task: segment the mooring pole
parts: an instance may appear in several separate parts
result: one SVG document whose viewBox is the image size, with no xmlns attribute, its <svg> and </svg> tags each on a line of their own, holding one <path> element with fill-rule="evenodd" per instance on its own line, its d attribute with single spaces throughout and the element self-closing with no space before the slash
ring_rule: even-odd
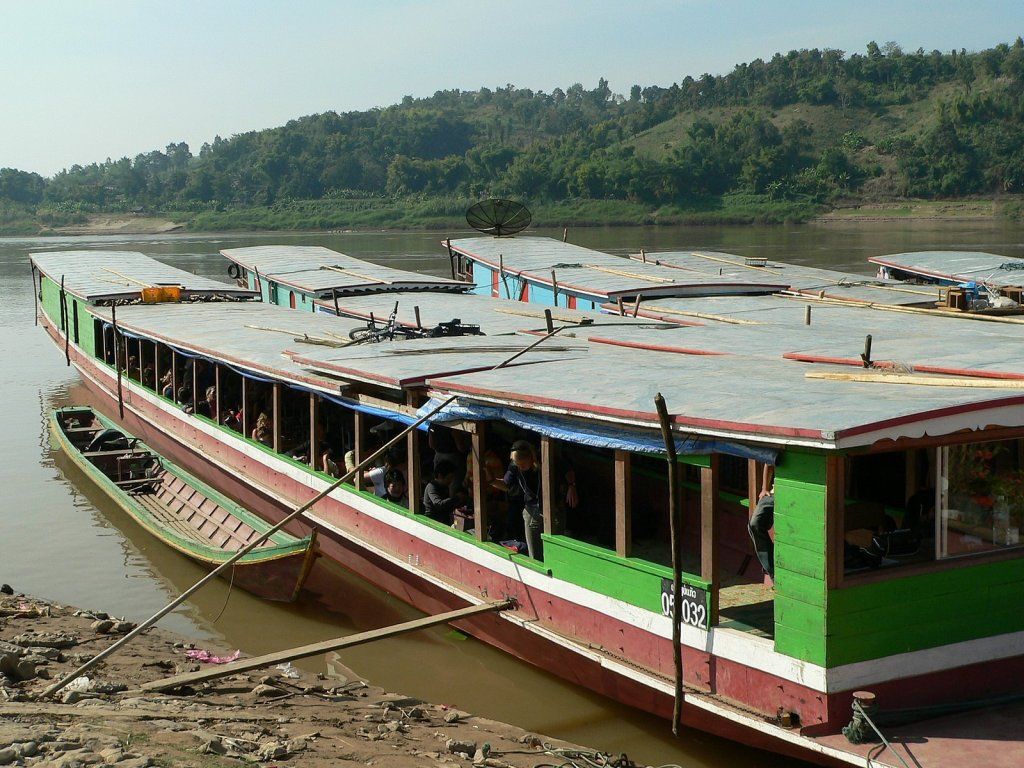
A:
<svg viewBox="0 0 1024 768">
<path fill-rule="evenodd" d="M 60 293 L 59 295 L 65 336 L 65 347 L 66 365 L 70 367 L 70 348 L 71 326 L 66 297 L 65 286 L 65 276 L 62 274 Z"/>
<path fill-rule="evenodd" d="M 333 304 L 335 311 L 336 316 L 340 316 L 340 312 L 337 293 L 337 289 L 332 287 L 332 294 Z"/>
<path fill-rule="evenodd" d="M 114 643 L 47 688 L 43 693 L 43 697 L 48 697 L 61 690 L 72 681 L 123 646 L 154 624 L 206 584 L 277 533 L 343 484 L 351 479 L 373 461 L 387 452 L 392 446 L 405 439 L 407 435 L 457 399 L 457 395 L 452 395 L 430 410 L 365 458 L 356 466 L 308 501 L 298 507 L 256 539 L 252 541 L 150 617 Z M 503 368 L 521 356 L 557 334 L 563 328 L 560 326 L 517 352 L 495 366 L 491 370 Z M 275 419 L 275 428 L 279 420 Z"/>
<path fill-rule="evenodd" d="M 34 324 L 36 326 L 38 326 L 38 316 L 39 312 L 38 307 L 38 299 L 39 299 L 37 287 L 36 274 L 36 269 L 33 263 L 30 261 L 32 283 L 33 287 Z"/>
<path fill-rule="evenodd" d="M 683 675 L 681 641 L 681 622 L 682 526 L 682 509 L 679 491 L 677 456 L 674 437 L 671 432 L 671 424 L 665 400 L 660 392 L 654 397 L 667 456 L 668 470 L 671 548 L 673 576 L 672 635 L 675 682 L 672 730 L 674 735 L 679 735 L 683 700 Z"/>
<path fill-rule="evenodd" d="M 449 257 L 450 263 L 450 267 L 452 281 L 456 279 L 455 260 L 450 238 L 448 238 L 445 243 Z"/>
<path fill-rule="evenodd" d="M 111 303 L 111 312 L 114 348 L 114 363 L 116 371 L 117 381 L 117 392 L 119 416 L 123 421 L 124 417 L 124 411 L 122 381 L 121 350 L 121 345 L 118 338 L 118 332 L 116 316 L 116 303 Z"/>
</svg>

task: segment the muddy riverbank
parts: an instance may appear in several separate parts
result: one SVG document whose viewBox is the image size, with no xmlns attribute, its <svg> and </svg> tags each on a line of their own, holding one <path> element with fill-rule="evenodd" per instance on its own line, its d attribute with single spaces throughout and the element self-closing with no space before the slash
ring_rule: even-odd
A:
<svg viewBox="0 0 1024 768">
<path fill-rule="evenodd" d="M 84 610 L 18 594 L 0 594 L 0 765 L 64 768 L 105 765 L 127 768 L 154 766 L 236 766 L 244 763 L 320 767 L 358 764 L 391 768 L 418 766 L 484 766 L 488 768 L 532 768 L 542 764 L 625 765 L 614 758 L 439 704 L 432 704 L 377 688 L 333 658 L 327 660 L 328 673 L 313 674 L 288 666 L 238 674 L 164 695 L 140 690 L 142 683 L 211 665 L 205 657 L 231 658 L 236 650 L 203 644 L 201 648 L 187 638 L 161 629 L 147 631 L 49 700 L 42 691 L 135 626 L 103 612 Z"/>
</svg>

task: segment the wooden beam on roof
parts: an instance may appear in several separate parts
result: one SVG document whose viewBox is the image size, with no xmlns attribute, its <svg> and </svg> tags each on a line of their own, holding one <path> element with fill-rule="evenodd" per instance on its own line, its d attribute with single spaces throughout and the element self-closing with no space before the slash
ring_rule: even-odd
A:
<svg viewBox="0 0 1024 768">
<path fill-rule="evenodd" d="M 804 378 L 844 382 L 879 383 L 923 386 L 969 388 L 1006 389 L 1017 390 L 1024 389 L 1024 379 L 997 379 L 982 377 L 926 375 L 874 372 L 846 373 L 823 371 L 807 371 Z"/>
<path fill-rule="evenodd" d="M 626 558 L 632 556 L 632 511 L 631 498 L 632 494 L 631 481 L 632 477 L 631 468 L 631 454 L 624 450 L 614 450 L 615 511 L 615 539 L 616 553 L 619 557 Z"/>
</svg>

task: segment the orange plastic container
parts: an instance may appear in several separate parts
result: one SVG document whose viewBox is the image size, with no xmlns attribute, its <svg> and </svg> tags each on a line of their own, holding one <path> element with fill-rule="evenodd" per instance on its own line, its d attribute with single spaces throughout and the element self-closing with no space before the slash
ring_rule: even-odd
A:
<svg viewBox="0 0 1024 768">
<path fill-rule="evenodd" d="M 180 302 L 181 288 L 177 286 L 155 286 L 153 287 L 146 287 L 141 290 L 142 299 L 144 303 Z"/>
</svg>

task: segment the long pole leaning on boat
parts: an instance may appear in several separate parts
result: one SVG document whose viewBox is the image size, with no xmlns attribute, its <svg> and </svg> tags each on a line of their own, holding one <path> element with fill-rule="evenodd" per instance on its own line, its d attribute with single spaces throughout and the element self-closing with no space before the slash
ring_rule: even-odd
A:
<svg viewBox="0 0 1024 768">
<path fill-rule="evenodd" d="M 124 420 L 124 408 L 121 358 L 122 354 L 118 331 L 116 315 L 116 302 L 111 304 L 111 320 L 114 349 L 114 364 L 116 372 L 116 381 L 119 415 L 120 419 Z"/>
<path fill-rule="evenodd" d="M 108 657 L 153 625 L 213 579 L 263 543 L 354 476 L 417 428 L 456 400 L 458 396 L 452 395 L 431 409 L 363 460 L 356 466 L 308 501 L 298 507 L 258 538 L 248 544 L 169 603 L 117 641 L 47 688 L 43 693 L 44 697 L 50 697 L 104 659 Z M 559 326 L 491 368 L 496 370 L 504 367 L 554 336 L 566 326 Z"/>
<path fill-rule="evenodd" d="M 681 641 L 681 625 L 682 523 L 682 508 L 679 490 L 677 457 L 675 443 L 671 430 L 671 423 L 664 398 L 659 391 L 654 399 L 667 455 L 668 466 L 671 554 L 673 575 L 672 632 L 674 670 L 674 702 L 672 722 L 673 735 L 679 736 L 683 698 L 683 675 Z"/>
</svg>

